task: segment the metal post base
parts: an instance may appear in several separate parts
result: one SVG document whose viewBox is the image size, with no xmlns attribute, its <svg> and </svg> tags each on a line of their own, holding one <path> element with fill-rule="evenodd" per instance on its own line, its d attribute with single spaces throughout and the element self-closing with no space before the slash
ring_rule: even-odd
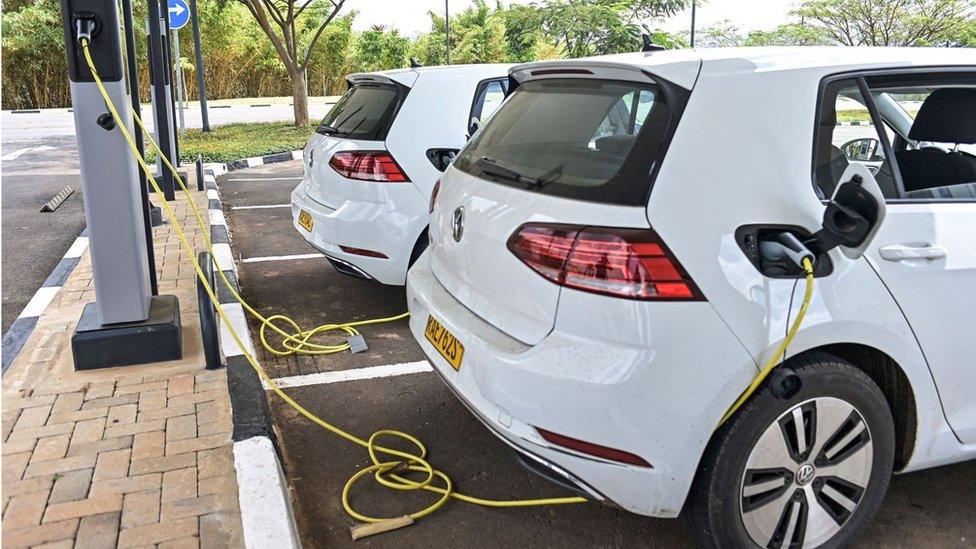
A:
<svg viewBox="0 0 976 549">
<path fill-rule="evenodd" d="M 182 339 L 179 301 L 175 295 L 159 295 L 151 297 L 149 317 L 146 321 L 105 325 L 101 325 L 94 302 L 86 304 L 71 341 L 75 370 L 85 370 L 182 359 Z"/>
</svg>

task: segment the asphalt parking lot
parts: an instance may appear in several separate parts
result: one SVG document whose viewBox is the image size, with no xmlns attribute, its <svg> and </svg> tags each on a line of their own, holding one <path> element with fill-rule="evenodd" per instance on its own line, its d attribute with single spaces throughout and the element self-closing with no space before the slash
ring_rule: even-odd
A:
<svg viewBox="0 0 976 549">
<path fill-rule="evenodd" d="M 522 499 L 570 495 L 519 467 L 509 450 L 474 419 L 432 373 L 414 364 L 424 359 L 404 321 L 363 328 L 369 351 L 357 354 L 276 358 L 258 349 L 258 357 L 271 376 L 293 386 L 286 391 L 309 410 L 364 438 L 378 429 L 399 429 L 416 435 L 428 445 L 432 463 L 452 478 L 458 491 L 487 498 Z M 297 234 L 291 223 L 290 193 L 300 179 L 301 165 L 296 161 L 231 172 L 217 179 L 228 220 L 243 296 L 263 314 L 286 313 L 305 327 L 394 315 L 407 310 L 403 290 L 340 275 Z M 691 541 L 677 521 L 640 517 L 608 506 L 590 505 L 491 510 L 452 500 L 444 509 L 410 527 L 355 543 L 376 546 L 495 546 L 516 544 L 535 547 L 562 546 L 632 547 L 637 546 L 688 547 Z M 348 529 L 354 522 L 343 512 L 339 496 L 347 478 L 369 462 L 366 452 L 315 426 L 271 395 L 273 419 L 284 458 L 285 475 L 292 489 L 301 538 L 307 547 L 353 546 Z M 882 509 L 858 544 L 864 547 L 976 547 L 976 496 L 976 462 L 971 462 L 894 477 Z M 365 482 L 354 489 L 353 504 L 365 514 L 396 516 L 421 508 L 432 501 L 430 494 L 394 494 Z M 331 373 L 392 364 L 391 372 L 421 372 L 348 380 Z M 252 338 L 258 342 L 258 325 L 251 321 Z"/>
</svg>

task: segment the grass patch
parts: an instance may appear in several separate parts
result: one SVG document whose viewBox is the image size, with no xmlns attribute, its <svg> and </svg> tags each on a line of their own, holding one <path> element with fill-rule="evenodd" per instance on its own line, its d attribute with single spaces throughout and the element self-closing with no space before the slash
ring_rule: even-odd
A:
<svg viewBox="0 0 976 549">
<path fill-rule="evenodd" d="M 189 129 L 179 138 L 180 156 L 184 163 L 193 162 L 200 153 L 204 161 L 224 163 L 244 158 L 302 149 L 313 131 L 313 127 L 299 128 L 288 122 L 268 122 L 266 123 L 243 123 L 214 126 L 209 134 L 198 129 Z M 155 162 L 155 156 L 147 147 L 147 155 L 150 163 Z"/>
<path fill-rule="evenodd" d="M 841 122 L 850 122 L 857 121 L 863 124 L 867 124 L 871 122 L 871 118 L 867 109 L 843 109 L 837 111 L 837 120 Z M 913 119 L 918 111 L 917 107 L 916 109 L 908 109 L 907 112 Z"/>
</svg>

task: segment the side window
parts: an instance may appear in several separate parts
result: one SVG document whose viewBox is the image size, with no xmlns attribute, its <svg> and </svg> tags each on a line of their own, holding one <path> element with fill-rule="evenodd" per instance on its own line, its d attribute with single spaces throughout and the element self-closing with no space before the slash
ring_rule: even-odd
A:
<svg viewBox="0 0 976 549">
<path fill-rule="evenodd" d="M 492 80 L 479 84 L 472 107 L 468 124 L 470 127 L 474 119 L 478 120 L 480 125 L 484 125 L 494 114 L 504 99 L 506 94 L 505 88 L 502 80 Z"/>
<path fill-rule="evenodd" d="M 854 79 L 830 82 L 824 89 L 821 100 L 815 145 L 815 156 L 814 175 L 817 187 L 822 197 L 829 199 L 847 167 L 852 163 L 864 164 L 878 181 L 880 187 L 887 198 L 896 198 L 898 194 L 895 182 L 891 176 L 879 130 L 874 123 L 866 101 L 860 91 Z M 890 141 L 894 134 L 886 125 L 884 129 Z"/>
<path fill-rule="evenodd" d="M 919 200 L 976 200 L 976 73 L 949 72 L 938 74 L 913 74 L 866 77 L 866 82 L 880 114 L 894 124 L 900 123 L 899 136 L 893 142 L 893 153 L 904 191 L 904 198 Z"/>
</svg>

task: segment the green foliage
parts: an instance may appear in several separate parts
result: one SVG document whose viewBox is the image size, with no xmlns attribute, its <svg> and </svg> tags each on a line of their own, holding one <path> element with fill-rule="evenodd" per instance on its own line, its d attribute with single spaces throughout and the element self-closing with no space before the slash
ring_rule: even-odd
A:
<svg viewBox="0 0 976 549">
<path fill-rule="evenodd" d="M 67 81 L 67 61 L 64 46 L 59 5 L 56 0 L 41 0 L 24 5 L 17 11 L 8 11 L 8 5 L 4 6 L 2 25 L 3 46 L 2 99 L 4 109 L 32 108 L 41 105 L 63 105 L 71 101 Z"/>
<path fill-rule="evenodd" d="M 180 138 L 180 151 L 182 161 L 188 163 L 195 161 L 197 154 L 202 155 L 205 162 L 226 162 L 248 157 L 260 156 L 299 149 L 304 147 L 312 131 L 310 127 L 297 127 L 287 122 L 274 123 L 245 123 L 214 126 L 212 132 L 208 133 L 197 130 L 187 130 Z M 155 155 L 149 154 L 149 162 L 155 162 Z"/>
<path fill-rule="evenodd" d="M 818 26 L 834 41 L 840 44 L 852 46 L 932 46 L 965 45 L 967 32 L 971 36 L 973 21 L 976 16 L 976 2 L 972 0 L 807 0 L 795 13 L 803 19 Z"/>
<path fill-rule="evenodd" d="M 388 30 L 382 26 L 377 26 L 361 33 L 355 45 L 355 67 L 361 71 L 373 71 L 406 66 L 407 62 L 407 54 L 410 43 L 409 39 L 400 35 L 397 29 Z"/>
<path fill-rule="evenodd" d="M 821 46 L 834 45 L 834 42 L 828 33 L 818 26 L 795 24 L 785 24 L 777 27 L 771 31 L 752 31 L 744 38 L 744 45 L 749 46 Z"/>
</svg>

